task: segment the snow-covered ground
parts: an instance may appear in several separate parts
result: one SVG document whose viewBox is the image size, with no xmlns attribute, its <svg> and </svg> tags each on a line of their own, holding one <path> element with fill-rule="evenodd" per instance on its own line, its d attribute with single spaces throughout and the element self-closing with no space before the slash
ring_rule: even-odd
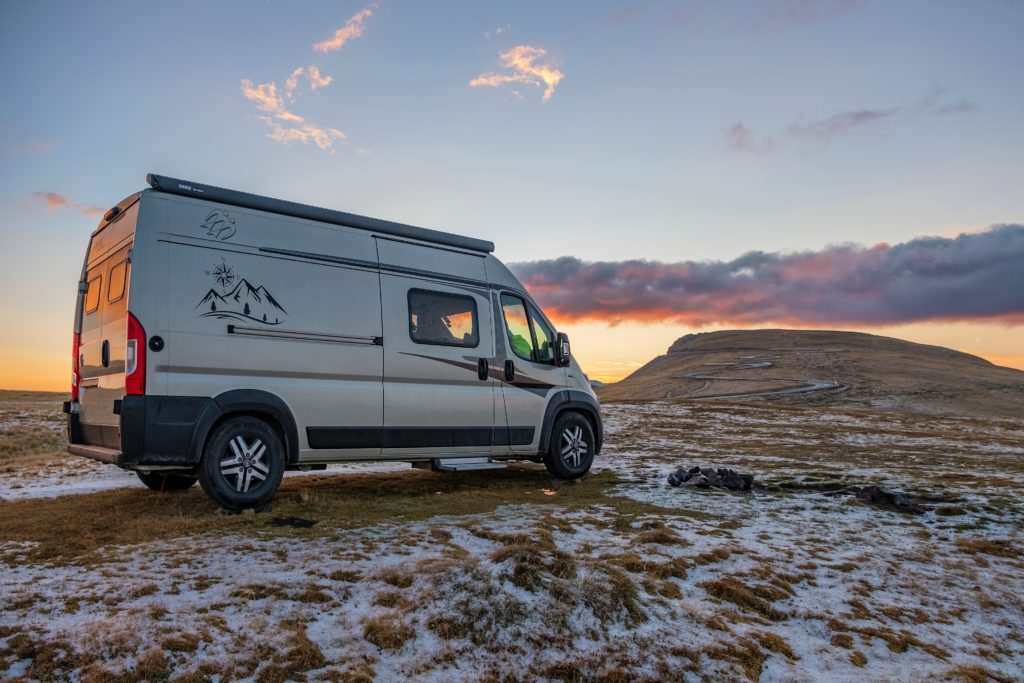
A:
<svg viewBox="0 0 1024 683">
<path fill-rule="evenodd" d="M 491 512 L 294 533 L 262 527 L 126 546 L 107 546 L 91 556 L 59 561 L 31 560 L 33 543 L 5 540 L 0 522 L 0 551 L 6 558 L 0 595 L 0 678 L 98 680 L 107 677 L 196 680 L 724 680 L 1019 680 L 1024 669 L 1024 433 L 1016 423 L 665 402 L 606 405 L 607 442 L 594 471 L 612 471 L 617 479 L 604 501 L 581 507 L 560 506 L 555 490 L 545 505 L 504 505 Z M 675 466 L 727 466 L 755 474 L 762 488 L 750 494 L 670 488 L 664 478 Z M 935 499 L 923 515 L 903 515 L 825 493 L 839 485 L 883 484 Z"/>
</svg>

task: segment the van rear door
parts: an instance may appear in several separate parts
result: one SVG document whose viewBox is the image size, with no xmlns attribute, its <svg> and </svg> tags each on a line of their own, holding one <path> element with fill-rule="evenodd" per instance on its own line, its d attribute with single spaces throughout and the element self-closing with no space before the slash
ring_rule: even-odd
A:
<svg viewBox="0 0 1024 683">
<path fill-rule="evenodd" d="M 138 200 L 95 233 L 91 238 L 82 279 L 86 284 L 85 291 L 78 299 L 79 342 L 78 379 L 80 443 L 120 450 L 119 416 L 115 411 L 115 403 L 124 396 L 126 357 L 128 304 L 131 275 L 130 253 L 133 245 L 138 206 Z"/>
</svg>

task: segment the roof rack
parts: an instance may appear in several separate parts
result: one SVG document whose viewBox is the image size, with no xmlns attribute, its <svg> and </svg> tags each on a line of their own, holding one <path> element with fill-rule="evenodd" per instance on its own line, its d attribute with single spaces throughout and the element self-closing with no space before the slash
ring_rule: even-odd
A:
<svg viewBox="0 0 1024 683">
<path fill-rule="evenodd" d="M 372 231 L 383 234 L 420 240 L 470 250 L 489 253 L 494 251 L 494 243 L 489 241 L 328 209 L 202 184 L 150 173 L 146 177 L 146 182 L 156 191 L 185 196 L 284 215 Z"/>
</svg>

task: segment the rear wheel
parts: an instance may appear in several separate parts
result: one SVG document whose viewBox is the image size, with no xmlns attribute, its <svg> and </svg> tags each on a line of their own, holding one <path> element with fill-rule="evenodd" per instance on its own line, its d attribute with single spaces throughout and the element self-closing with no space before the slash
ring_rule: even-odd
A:
<svg viewBox="0 0 1024 683">
<path fill-rule="evenodd" d="M 284 449 L 276 432 L 264 421 L 256 417 L 239 416 L 227 419 L 215 429 L 207 441 L 199 471 L 199 481 L 204 491 L 212 500 L 225 509 L 236 510 L 261 507 L 270 501 L 280 484 L 285 467 Z"/>
<path fill-rule="evenodd" d="M 594 433 L 589 421 L 578 412 L 568 412 L 563 414 L 556 420 L 544 461 L 549 472 L 556 477 L 567 480 L 580 478 L 590 470 L 593 460 L 595 448 L 595 440 Z"/>
<path fill-rule="evenodd" d="M 154 472 L 148 473 L 137 471 L 136 473 L 141 482 L 151 490 L 161 492 L 184 490 L 188 489 L 195 484 L 197 478 L 193 476 L 164 474 Z"/>
</svg>

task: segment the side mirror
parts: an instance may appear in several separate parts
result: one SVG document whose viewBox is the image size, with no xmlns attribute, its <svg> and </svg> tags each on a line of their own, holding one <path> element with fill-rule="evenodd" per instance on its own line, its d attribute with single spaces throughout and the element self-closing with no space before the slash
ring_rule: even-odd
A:
<svg viewBox="0 0 1024 683">
<path fill-rule="evenodd" d="M 556 337 L 555 352 L 555 365 L 561 367 L 567 367 L 570 365 L 571 353 L 569 338 L 565 333 L 558 333 Z"/>
</svg>

